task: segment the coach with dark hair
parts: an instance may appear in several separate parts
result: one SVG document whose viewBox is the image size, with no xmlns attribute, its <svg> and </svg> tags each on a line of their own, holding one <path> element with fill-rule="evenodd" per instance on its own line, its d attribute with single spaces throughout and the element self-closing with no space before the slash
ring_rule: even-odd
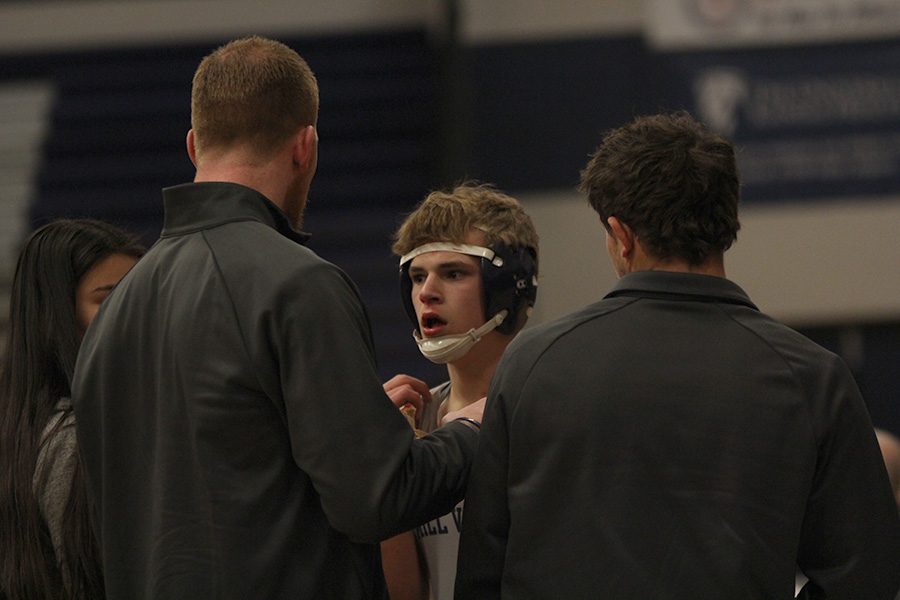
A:
<svg viewBox="0 0 900 600">
<path fill-rule="evenodd" d="M 793 597 L 797 566 L 809 577 L 801 598 L 893 599 L 900 583 L 900 524 L 869 415 L 846 365 L 836 356 L 761 313 L 739 286 L 725 278 L 723 254 L 737 238 L 739 182 L 732 145 L 685 114 L 642 117 L 606 136 L 582 175 L 582 187 L 605 229 L 609 255 L 620 280 L 604 299 L 560 320 L 523 332 L 510 346 L 495 375 L 467 495 L 456 587 L 456 598 L 768 599 Z"/>
</svg>

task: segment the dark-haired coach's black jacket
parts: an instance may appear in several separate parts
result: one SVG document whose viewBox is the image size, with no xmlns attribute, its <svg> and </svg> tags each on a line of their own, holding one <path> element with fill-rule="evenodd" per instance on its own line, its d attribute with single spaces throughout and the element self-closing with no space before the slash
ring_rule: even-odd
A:
<svg viewBox="0 0 900 600">
<path fill-rule="evenodd" d="M 459 553 L 456 599 L 767 600 L 793 598 L 797 566 L 811 579 L 800 597 L 854 600 L 893 599 L 900 582 L 900 523 L 868 413 L 849 372 L 840 359 L 759 312 L 739 287 L 720 277 L 664 272 L 640 272 L 624 276 L 605 299 L 561 320 L 523 332 L 508 349 L 494 377 L 468 492 Z"/>
<path fill-rule="evenodd" d="M 449 511 L 462 497 L 477 434 L 461 423 L 452 424 L 417 442 L 407 424 L 385 395 L 375 369 L 369 322 L 354 286 L 344 273 L 301 245 L 303 236 L 292 231 L 284 214 L 256 191 L 234 184 L 202 182 L 164 190 L 166 219 L 161 238 L 109 297 L 83 340 L 73 387 L 78 433 L 96 513 L 108 599 L 254 599 L 385 598 L 377 541 Z"/>
</svg>

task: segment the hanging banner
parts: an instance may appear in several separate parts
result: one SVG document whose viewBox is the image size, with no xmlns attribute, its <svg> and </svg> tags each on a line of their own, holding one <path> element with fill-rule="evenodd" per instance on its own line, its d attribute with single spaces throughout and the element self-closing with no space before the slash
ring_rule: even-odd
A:
<svg viewBox="0 0 900 600">
<path fill-rule="evenodd" d="M 900 3 L 896 0 L 646 0 L 646 30 L 650 44 L 659 49 L 714 48 L 831 42 L 889 37 L 900 34 Z"/>
<path fill-rule="evenodd" d="M 736 143 L 746 200 L 757 201 L 868 195 L 894 195 L 900 192 L 900 42 L 869 43 L 715 51 L 659 53 L 660 75 L 656 81 L 658 95 L 665 98 L 668 106 L 685 108 L 705 123 Z"/>
</svg>

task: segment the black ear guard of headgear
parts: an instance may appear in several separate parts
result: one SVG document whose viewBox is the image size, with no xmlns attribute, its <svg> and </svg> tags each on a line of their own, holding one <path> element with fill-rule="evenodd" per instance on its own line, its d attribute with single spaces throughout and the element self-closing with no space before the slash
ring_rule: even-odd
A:
<svg viewBox="0 0 900 600">
<path fill-rule="evenodd" d="M 536 278 L 536 257 L 533 249 L 525 247 L 510 247 L 500 244 L 489 246 L 502 261 L 502 265 L 498 266 L 494 263 L 484 258 L 480 261 L 485 294 L 486 319 L 491 318 L 502 310 L 507 309 L 509 314 L 497 328 L 498 332 L 509 335 L 515 332 L 521 311 L 534 305 L 537 293 Z"/>
<path fill-rule="evenodd" d="M 503 244 L 496 244 L 488 247 L 496 254 L 493 260 L 481 258 L 481 271 L 485 295 L 486 321 L 504 309 L 508 309 L 508 315 L 496 330 L 507 335 L 514 333 L 521 311 L 533 306 L 537 296 L 536 275 L 536 256 L 533 249 L 525 247 L 510 247 Z M 400 284 L 401 300 L 408 316 L 418 331 L 419 325 L 411 297 L 412 285 L 408 272 L 412 260 L 400 266 Z"/>
</svg>

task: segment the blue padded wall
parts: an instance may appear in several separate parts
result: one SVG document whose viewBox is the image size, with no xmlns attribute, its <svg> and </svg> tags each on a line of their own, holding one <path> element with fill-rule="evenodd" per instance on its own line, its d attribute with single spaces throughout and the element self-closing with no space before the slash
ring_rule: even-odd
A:
<svg viewBox="0 0 900 600">
<path fill-rule="evenodd" d="M 358 284 L 373 323 L 380 371 L 385 378 L 399 371 L 412 372 L 438 384 L 442 371 L 421 358 L 410 338 L 411 329 L 398 299 L 396 262 L 390 253 L 390 237 L 398 222 L 433 185 L 437 126 L 435 53 L 422 29 L 282 40 L 305 57 L 319 78 L 321 98 L 319 165 L 308 208 L 305 229 L 314 235 L 309 247 L 346 270 Z M 148 244 L 155 240 L 162 226 L 161 188 L 192 180 L 194 170 L 185 152 L 185 136 L 190 126 L 190 84 L 196 65 L 217 43 L 191 45 L 139 47 L 1 57 L 2 80 L 50 79 L 57 86 L 58 94 L 39 178 L 39 192 L 30 212 L 32 227 L 60 217 L 88 216 L 113 222 L 141 235 Z"/>
</svg>

